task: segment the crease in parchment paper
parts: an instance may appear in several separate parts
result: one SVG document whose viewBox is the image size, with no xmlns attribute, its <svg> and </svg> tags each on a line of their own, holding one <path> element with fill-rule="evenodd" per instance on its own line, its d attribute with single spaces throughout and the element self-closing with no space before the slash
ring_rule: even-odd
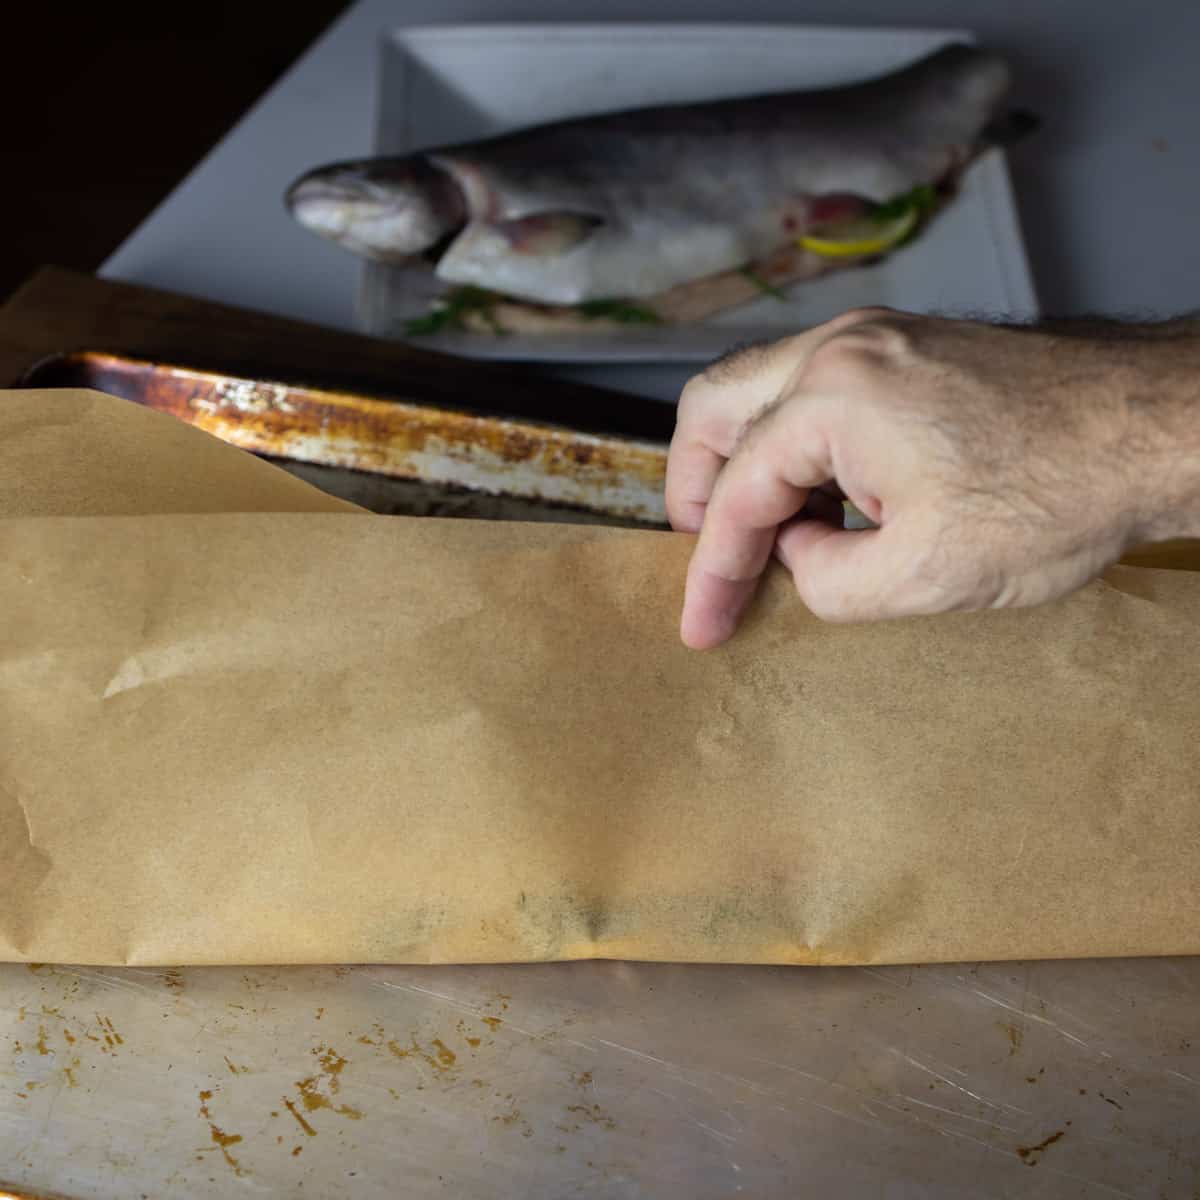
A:
<svg viewBox="0 0 1200 1200">
<path fill-rule="evenodd" d="M 144 648 L 123 657 L 110 668 L 99 692 L 99 700 L 112 700 L 152 702 L 154 695 L 136 696 L 139 691 L 155 694 L 175 682 L 195 676 L 218 675 L 229 678 L 231 693 L 236 693 L 236 676 L 272 671 L 271 654 L 258 656 L 253 653 L 255 642 L 254 623 L 249 621 L 235 634 L 227 630 L 201 630 L 193 637 L 154 644 L 156 639 L 151 619 L 143 624 Z"/>
<path fill-rule="evenodd" d="M 133 656 L 123 660 L 105 686 L 101 698 L 107 700 L 121 694 L 138 688 L 151 681 L 141 657 Z"/>
<path fill-rule="evenodd" d="M 14 955 L 23 956 L 35 933 L 34 925 L 40 907 L 36 893 L 53 867 L 50 855 L 38 845 L 27 802 L 18 792 L 0 782 L 0 844 L 4 849 L 5 865 L 0 877 L 0 947 L 6 942 Z"/>
</svg>

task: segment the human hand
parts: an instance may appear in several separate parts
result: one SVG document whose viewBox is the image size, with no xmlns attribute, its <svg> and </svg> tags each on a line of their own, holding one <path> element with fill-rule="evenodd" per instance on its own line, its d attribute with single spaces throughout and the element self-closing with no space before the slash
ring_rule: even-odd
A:
<svg viewBox="0 0 1200 1200">
<path fill-rule="evenodd" d="M 667 469 L 667 511 L 674 528 L 700 533 L 689 569 L 681 632 L 688 646 L 707 649 L 731 637 L 772 554 L 788 567 L 801 598 L 817 615 L 835 621 L 1038 604 L 1081 586 L 1137 542 L 1192 531 L 1170 525 L 1173 513 L 1194 522 L 1195 510 L 1178 498 L 1200 488 L 1195 456 L 1190 471 L 1178 467 L 1179 406 L 1188 406 L 1195 450 L 1200 432 L 1195 395 L 1200 365 L 1196 332 L 1139 336 L 1132 327 L 1104 326 L 1105 337 L 923 317 L 865 308 L 776 344 L 739 351 L 690 381 L 683 393 Z M 813 512 L 813 490 L 835 484 L 879 528 L 849 532 Z M 1147 472 L 1160 476 L 1157 493 L 1144 486 Z"/>
</svg>

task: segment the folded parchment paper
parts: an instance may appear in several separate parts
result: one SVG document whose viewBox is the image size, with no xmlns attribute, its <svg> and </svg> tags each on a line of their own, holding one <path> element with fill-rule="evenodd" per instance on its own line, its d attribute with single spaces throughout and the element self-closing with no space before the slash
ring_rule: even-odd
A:
<svg viewBox="0 0 1200 1200">
<path fill-rule="evenodd" d="M 623 530 L 373 517 L 179 423 L 92 393 L 0 393 L 0 959 L 118 964 L 477 961 L 613 956 L 682 960 L 848 963 L 1200 952 L 1200 573 L 1120 567 L 1067 600 L 1038 609 L 841 627 L 816 622 L 775 573 L 747 629 L 720 652 L 691 654 L 677 642 L 676 623 L 688 538 Z"/>
</svg>

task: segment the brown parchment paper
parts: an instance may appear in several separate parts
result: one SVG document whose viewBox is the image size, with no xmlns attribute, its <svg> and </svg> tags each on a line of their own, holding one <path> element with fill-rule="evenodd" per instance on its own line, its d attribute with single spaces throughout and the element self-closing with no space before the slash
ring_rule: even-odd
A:
<svg viewBox="0 0 1200 1200">
<path fill-rule="evenodd" d="M 1033 611 L 954 616 L 850 627 L 818 623 L 774 573 L 748 626 L 728 647 L 701 656 L 678 644 L 676 625 L 688 538 L 614 529 L 375 517 L 355 512 L 206 435 L 120 402 L 82 393 L 0 394 L 0 823 L 0 959 L 117 964 L 484 961 L 614 956 L 674 960 L 858 963 L 1198 952 L 1200 936 L 1200 574 L 1119 566 L 1071 598 Z"/>
</svg>

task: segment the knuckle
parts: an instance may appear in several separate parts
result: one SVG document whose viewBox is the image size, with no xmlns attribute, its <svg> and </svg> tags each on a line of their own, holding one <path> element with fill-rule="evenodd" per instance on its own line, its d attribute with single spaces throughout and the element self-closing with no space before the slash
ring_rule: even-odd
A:
<svg viewBox="0 0 1200 1200">
<path fill-rule="evenodd" d="M 728 486 L 720 490 L 718 500 L 722 512 L 726 520 L 738 527 L 750 527 L 756 524 L 764 499 L 769 493 L 773 485 L 771 473 L 762 465 L 756 463 L 741 472 L 735 486 Z"/>
<path fill-rule="evenodd" d="M 914 351 L 914 336 L 911 323 L 895 314 L 886 314 L 848 327 L 830 338 L 814 351 L 805 377 L 809 386 L 832 385 L 867 388 L 884 374 L 900 369 L 912 358 Z"/>
<path fill-rule="evenodd" d="M 868 340 L 848 334 L 842 334 L 824 343 L 815 350 L 804 374 L 804 382 L 808 387 L 817 388 L 861 385 L 874 366 L 872 347 Z"/>
<path fill-rule="evenodd" d="M 899 330 L 915 321 L 912 315 L 882 306 L 865 306 L 849 310 L 828 322 L 825 327 L 828 334 L 826 341 L 833 341 L 848 338 L 860 333 L 867 337 L 884 330 Z"/>
<path fill-rule="evenodd" d="M 721 405 L 710 386 L 697 375 L 685 385 L 676 409 L 672 446 L 676 448 L 698 443 L 720 448 L 731 439 L 732 414 L 727 403 Z"/>
<path fill-rule="evenodd" d="M 889 315 L 855 325 L 838 337 L 837 341 L 843 341 L 861 355 L 894 361 L 904 358 L 911 352 L 914 342 L 913 326 L 911 322 L 895 315 Z"/>
<path fill-rule="evenodd" d="M 697 374 L 689 378 L 682 389 L 677 406 L 677 420 L 681 421 L 694 415 L 709 390 L 708 384 L 703 374 Z"/>
<path fill-rule="evenodd" d="M 735 346 L 708 365 L 697 378 L 710 385 L 729 385 L 744 382 L 769 363 L 774 346 L 771 342 L 755 341 Z"/>
<path fill-rule="evenodd" d="M 904 361 L 912 357 L 916 347 L 916 325 L 910 320 L 893 315 L 862 325 L 862 333 L 871 340 L 871 344 L 877 354 L 884 356 L 892 363 Z"/>
<path fill-rule="evenodd" d="M 740 458 L 750 453 L 775 424 L 773 418 L 787 402 L 787 397 L 780 396 L 762 405 L 748 416 L 737 428 L 733 445 L 733 454 Z"/>
<path fill-rule="evenodd" d="M 854 308 L 842 314 L 838 321 L 848 326 L 856 326 L 864 323 L 886 319 L 899 315 L 897 310 L 881 305 L 867 305 Z"/>
</svg>

